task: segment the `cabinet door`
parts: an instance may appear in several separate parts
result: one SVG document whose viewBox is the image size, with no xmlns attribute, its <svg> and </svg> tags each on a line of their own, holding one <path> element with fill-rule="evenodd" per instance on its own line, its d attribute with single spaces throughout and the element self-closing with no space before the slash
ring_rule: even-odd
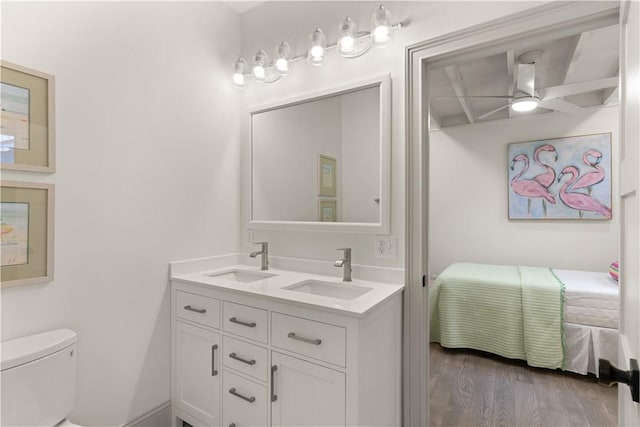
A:
<svg viewBox="0 0 640 427">
<path fill-rule="evenodd" d="M 345 374 L 341 372 L 330 369 L 276 352 L 272 352 L 272 391 L 272 426 L 345 426 L 346 421 L 345 380 Z"/>
<path fill-rule="evenodd" d="M 176 380 L 174 401 L 179 409 L 206 423 L 207 425 L 216 427 L 220 425 L 220 389 L 221 367 L 220 334 L 212 331 L 176 321 L 176 358 L 175 367 L 176 371 L 175 380 Z"/>
</svg>

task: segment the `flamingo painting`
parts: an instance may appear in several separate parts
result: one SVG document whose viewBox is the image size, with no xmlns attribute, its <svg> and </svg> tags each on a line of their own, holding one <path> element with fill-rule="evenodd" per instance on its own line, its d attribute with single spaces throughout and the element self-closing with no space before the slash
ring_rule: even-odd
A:
<svg viewBox="0 0 640 427">
<path fill-rule="evenodd" d="M 566 206 L 579 212 L 579 216 L 582 217 L 582 211 L 595 212 L 603 217 L 608 219 L 612 217 L 611 209 L 603 204 L 593 197 L 586 194 L 569 191 L 569 189 L 574 190 L 573 186 L 579 179 L 579 172 L 577 168 L 573 166 L 568 166 L 561 170 L 558 180 L 559 183 L 565 175 L 572 175 L 562 186 L 559 192 L 559 198 Z"/>
<path fill-rule="evenodd" d="M 595 169 L 595 171 L 592 171 L 582 174 L 573 185 L 572 188 L 574 190 L 586 188 L 590 196 L 593 186 L 603 181 L 605 177 L 605 171 L 599 164 L 602 158 L 602 153 L 597 150 L 590 149 L 583 154 L 583 163 Z M 593 158 L 593 161 L 589 158 Z"/>
<path fill-rule="evenodd" d="M 508 207 L 509 219 L 611 219 L 612 196 L 611 133 L 587 135 L 533 140 L 525 142 L 513 143 L 508 144 Z"/>
<path fill-rule="evenodd" d="M 517 195 L 528 198 L 528 211 L 530 214 L 530 203 L 532 198 L 542 198 L 549 202 L 555 204 L 556 200 L 554 196 L 544 186 L 534 179 L 522 179 L 522 177 L 529 168 L 529 158 L 523 154 L 518 154 L 513 159 L 511 163 L 511 170 L 515 170 L 515 165 L 522 161 L 524 165 L 520 172 L 511 179 L 511 187 L 512 189 Z"/>
</svg>

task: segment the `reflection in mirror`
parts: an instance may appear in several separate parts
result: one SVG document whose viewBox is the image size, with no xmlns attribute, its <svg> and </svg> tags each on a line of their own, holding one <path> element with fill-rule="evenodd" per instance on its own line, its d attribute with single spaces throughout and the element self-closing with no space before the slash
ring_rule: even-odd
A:
<svg viewBox="0 0 640 427">
<path fill-rule="evenodd" d="M 386 218 L 388 183 L 388 135 L 388 110 L 383 105 L 382 82 L 378 79 L 375 83 L 275 107 L 253 112 L 251 118 L 251 226 L 258 228 L 264 224 L 281 226 L 294 223 L 326 227 L 331 223 L 380 227 Z"/>
</svg>

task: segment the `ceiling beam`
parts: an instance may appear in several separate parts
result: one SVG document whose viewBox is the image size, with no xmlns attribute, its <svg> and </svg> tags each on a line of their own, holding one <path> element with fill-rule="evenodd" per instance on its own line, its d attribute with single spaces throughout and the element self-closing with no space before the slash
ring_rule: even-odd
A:
<svg viewBox="0 0 640 427">
<path fill-rule="evenodd" d="M 573 50 L 565 72 L 563 80 L 563 84 L 567 84 L 570 83 L 571 77 L 575 71 L 578 64 L 584 51 L 586 44 L 591 32 L 584 32 L 577 36 L 573 45 Z"/>
<path fill-rule="evenodd" d="M 457 98 L 470 124 L 475 123 L 474 115 L 470 105 L 465 97 L 467 96 L 465 87 L 464 86 L 459 68 L 457 65 L 450 65 L 445 67 L 445 71 L 450 81 L 457 96 Z"/>
<path fill-rule="evenodd" d="M 603 105 L 615 104 L 619 103 L 619 86 L 614 87 L 603 90 Z M 619 66 L 613 74 L 615 76 L 619 76 Z"/>
</svg>

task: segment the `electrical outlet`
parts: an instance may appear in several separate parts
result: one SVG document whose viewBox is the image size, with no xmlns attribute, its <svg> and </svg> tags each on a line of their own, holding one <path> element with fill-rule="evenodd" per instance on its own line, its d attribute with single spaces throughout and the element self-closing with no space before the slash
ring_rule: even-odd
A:
<svg viewBox="0 0 640 427">
<path fill-rule="evenodd" d="M 397 252 L 396 248 L 397 244 L 397 240 L 396 236 L 386 235 L 375 235 L 375 244 L 374 249 L 376 257 L 389 258 L 397 258 Z"/>
</svg>

